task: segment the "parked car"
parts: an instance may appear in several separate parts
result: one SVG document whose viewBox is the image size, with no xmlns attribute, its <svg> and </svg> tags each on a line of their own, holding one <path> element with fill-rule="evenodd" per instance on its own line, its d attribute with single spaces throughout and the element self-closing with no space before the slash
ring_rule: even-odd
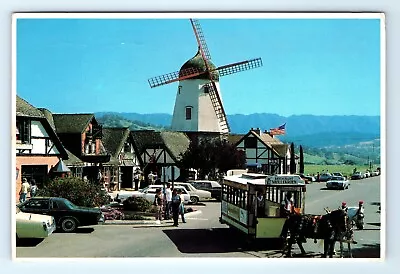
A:
<svg viewBox="0 0 400 274">
<path fill-rule="evenodd" d="M 174 182 L 174 186 L 181 186 L 185 188 L 188 192 L 190 195 L 190 200 L 192 204 L 196 204 L 200 201 L 207 201 L 211 199 L 212 199 L 211 194 L 211 192 L 209 191 L 198 189 L 191 184 L 190 183 L 178 182 Z"/>
<path fill-rule="evenodd" d="M 17 241 L 22 238 L 46 238 L 54 232 L 56 228 L 56 223 L 54 217 L 46 215 L 27 213 L 22 212 L 17 206 L 16 209 L 16 237 Z"/>
<path fill-rule="evenodd" d="M 299 174 L 299 175 L 306 183 L 315 182 L 316 180 L 317 179 L 313 176 L 309 175 Z"/>
<path fill-rule="evenodd" d="M 371 173 L 372 176 L 379 176 L 379 171 L 377 170 L 373 171 Z"/>
<path fill-rule="evenodd" d="M 347 177 L 342 174 L 343 173 L 338 172 L 334 172 L 333 171 L 332 176 L 334 176 Z"/>
<path fill-rule="evenodd" d="M 192 181 L 189 181 L 190 185 L 191 183 L 195 188 L 208 191 L 211 193 L 211 197 L 216 199 L 220 201 L 221 199 L 221 186 L 217 181 L 205 180 L 196 180 Z"/>
<path fill-rule="evenodd" d="M 96 225 L 104 222 L 104 216 L 99 208 L 93 208 L 77 206 L 67 199 L 58 197 L 34 197 L 18 205 L 19 209 L 23 212 L 49 215 L 54 217 L 57 228 L 62 230 L 64 232 L 71 232 L 75 231 L 77 227 Z"/>
<path fill-rule="evenodd" d="M 356 172 L 352 174 L 351 177 L 352 180 L 362 179 L 364 178 L 364 174 L 363 174 L 360 172 Z"/>
<path fill-rule="evenodd" d="M 331 189 L 348 189 L 349 187 L 349 182 L 345 177 L 341 176 L 332 176 L 331 179 L 326 182 L 326 188 Z"/>
<path fill-rule="evenodd" d="M 136 191 L 122 191 L 118 193 L 115 199 L 120 202 L 122 202 L 128 198 L 131 197 L 142 197 L 151 202 L 152 203 L 154 202 L 156 191 L 156 189 L 163 189 L 164 185 L 151 185 L 147 187 Z M 183 186 L 175 186 L 176 189 L 181 189 L 184 196 L 184 203 L 187 204 L 190 202 L 190 195 Z"/>
<path fill-rule="evenodd" d="M 365 171 L 367 172 L 364 172 L 364 178 L 368 178 L 372 176 L 371 175 L 369 171 Z"/>
<path fill-rule="evenodd" d="M 320 174 L 319 178 L 319 182 L 326 182 L 331 179 L 332 175 L 333 174 L 327 173 L 322 173 L 324 174 Z"/>
</svg>

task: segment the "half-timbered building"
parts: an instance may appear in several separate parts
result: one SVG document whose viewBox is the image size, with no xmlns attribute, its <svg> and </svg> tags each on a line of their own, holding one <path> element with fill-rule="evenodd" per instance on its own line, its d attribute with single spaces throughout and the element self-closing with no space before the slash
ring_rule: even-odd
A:
<svg viewBox="0 0 400 274">
<path fill-rule="evenodd" d="M 103 135 L 102 131 L 102 127 L 95 118 L 94 114 L 51 114 L 57 134 L 65 147 L 82 162 L 83 166 L 70 166 L 68 160 L 66 163 L 71 170 L 73 176 L 86 177 L 89 181 L 101 183 L 106 175 L 102 164 L 109 162 L 110 156 L 105 149 L 102 140 Z"/>
<path fill-rule="evenodd" d="M 189 148 L 190 140 L 187 135 L 181 132 L 165 131 L 159 132 L 151 130 L 145 130 L 141 131 L 131 131 L 135 148 L 138 153 L 146 179 L 151 170 L 158 175 L 162 182 L 173 181 L 177 180 L 179 177 L 181 172 L 177 164 L 180 159 L 182 154 Z"/>
<path fill-rule="evenodd" d="M 105 179 L 104 181 L 107 187 L 111 189 L 132 188 L 134 187 L 133 180 L 134 173 L 139 166 L 140 168 L 140 157 L 138 157 L 133 144 L 133 138 L 128 127 L 124 128 L 103 128 L 103 139 L 102 139 L 104 146 L 108 153 L 110 153 L 111 157 L 109 162 L 103 164 L 105 175 Z"/>
<path fill-rule="evenodd" d="M 240 150 L 244 150 L 246 157 L 246 163 L 248 168 L 258 169 L 266 174 L 288 174 L 290 171 L 290 146 L 282 142 L 276 137 L 271 135 L 266 131 L 262 132 L 259 128 L 255 129 L 252 128 L 246 135 L 230 135 L 228 140 L 236 146 Z"/>
<path fill-rule="evenodd" d="M 60 159 L 68 159 L 67 152 L 63 146 L 53 128 L 50 124 L 46 117 L 40 109 L 36 108 L 20 97 L 16 95 L 16 114 L 15 137 L 16 167 L 18 171 L 16 182 L 16 195 L 18 195 L 21 184 L 22 178 L 25 178 L 29 181 L 34 178 L 39 188 L 48 177 L 49 170 L 58 163 Z"/>
</svg>

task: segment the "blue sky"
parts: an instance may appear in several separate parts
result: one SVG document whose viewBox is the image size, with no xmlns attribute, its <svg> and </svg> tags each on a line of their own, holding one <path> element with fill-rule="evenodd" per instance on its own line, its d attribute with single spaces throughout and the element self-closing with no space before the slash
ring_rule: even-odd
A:
<svg viewBox="0 0 400 274">
<path fill-rule="evenodd" d="M 321 115 L 380 115 L 380 23 L 379 19 L 199 19 L 214 63 L 218 66 L 253 58 L 262 57 L 263 67 L 220 78 L 221 90 L 226 114 L 274 113 L 284 116 L 304 114 Z M 179 70 L 182 65 L 196 53 L 197 45 L 189 19 L 17 19 L 17 94 L 37 107 L 44 107 L 56 113 L 81 113 L 105 111 L 148 113 L 167 113 L 172 114 L 178 82 L 152 89 L 148 85 L 148 78 Z"/>
</svg>

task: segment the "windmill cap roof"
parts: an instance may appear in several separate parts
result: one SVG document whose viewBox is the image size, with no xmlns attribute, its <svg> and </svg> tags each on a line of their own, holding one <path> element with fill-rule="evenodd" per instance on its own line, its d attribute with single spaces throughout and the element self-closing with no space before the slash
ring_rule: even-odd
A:
<svg viewBox="0 0 400 274">
<path fill-rule="evenodd" d="M 184 63 L 179 72 L 179 76 L 181 76 L 184 70 L 192 68 L 202 71 L 206 71 L 206 67 L 205 62 L 201 54 L 199 49 L 196 54 L 196 55 L 186 62 Z M 188 79 L 202 79 L 209 80 L 209 76 L 205 74 L 204 74 Z M 219 75 L 218 71 L 213 71 L 211 74 L 213 80 L 218 81 L 219 79 Z M 216 67 L 210 60 L 206 60 L 207 64 L 210 69 L 215 69 Z"/>
</svg>

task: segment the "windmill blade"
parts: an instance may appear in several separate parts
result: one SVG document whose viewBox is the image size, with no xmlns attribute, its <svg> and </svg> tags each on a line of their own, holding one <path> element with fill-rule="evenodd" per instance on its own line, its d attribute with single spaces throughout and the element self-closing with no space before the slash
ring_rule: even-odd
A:
<svg viewBox="0 0 400 274">
<path fill-rule="evenodd" d="M 235 63 L 218 67 L 217 69 L 220 75 L 220 76 L 224 76 L 232 74 L 239 72 L 256 68 L 262 66 L 262 59 L 260 58 L 255 58 L 257 59 L 253 59 Z"/>
<path fill-rule="evenodd" d="M 204 60 L 211 60 L 211 56 L 207 46 L 201 26 L 198 20 L 196 19 L 190 19 L 196 38 L 198 45 L 199 45 L 200 51 Z"/>
<path fill-rule="evenodd" d="M 206 73 L 205 72 L 193 67 L 182 70 L 158 76 L 148 79 L 149 84 L 151 88 L 152 88 L 167 84 L 174 82 L 183 80 L 201 75 L 201 74 Z"/>
<path fill-rule="evenodd" d="M 212 81 L 206 85 L 208 88 L 211 101 L 216 114 L 219 121 L 220 128 L 222 133 L 226 134 L 230 132 L 230 130 L 226 115 L 224 108 L 215 83 L 216 82 Z"/>
</svg>

